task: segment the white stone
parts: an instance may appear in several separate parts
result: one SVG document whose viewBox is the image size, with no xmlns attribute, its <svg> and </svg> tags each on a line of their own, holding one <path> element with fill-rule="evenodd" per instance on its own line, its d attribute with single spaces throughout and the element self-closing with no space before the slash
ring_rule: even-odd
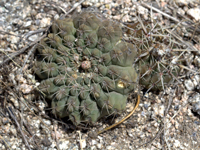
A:
<svg viewBox="0 0 200 150">
<path fill-rule="evenodd" d="M 173 64 L 177 64 L 178 58 L 179 57 L 173 56 L 173 58 L 171 62 Z"/>
<path fill-rule="evenodd" d="M 109 150 L 114 150 L 115 148 L 111 146 L 107 146 L 106 149 Z"/>
<path fill-rule="evenodd" d="M 92 3 L 98 3 L 98 0 L 91 0 Z"/>
<path fill-rule="evenodd" d="M 20 84 L 19 88 L 21 92 L 22 90 L 23 94 L 28 94 L 32 91 L 34 87 L 31 85 L 26 84 L 22 83 L 24 84 Z"/>
<path fill-rule="evenodd" d="M 98 145 L 97 143 L 97 148 L 102 149 L 102 144 L 100 142 Z"/>
<path fill-rule="evenodd" d="M 33 41 L 37 40 L 38 39 L 38 35 L 35 34 L 31 36 L 28 38 L 28 40 Z"/>
<path fill-rule="evenodd" d="M 193 79 L 193 83 L 196 87 L 199 83 L 200 81 L 200 75 L 195 75 Z"/>
<path fill-rule="evenodd" d="M 42 18 L 41 22 L 40 26 L 41 24 L 41 27 L 48 27 L 46 26 L 50 25 L 51 21 L 51 18 Z"/>
<path fill-rule="evenodd" d="M 81 142 L 83 150 L 84 149 L 86 148 L 87 144 L 85 139 L 82 139 Z"/>
<path fill-rule="evenodd" d="M 11 96 L 10 101 L 12 101 L 15 107 L 18 108 L 19 108 L 19 104 L 18 100 L 12 97 Z"/>
<path fill-rule="evenodd" d="M 40 126 L 40 120 L 32 120 L 32 122 L 29 122 L 37 128 L 41 127 Z"/>
<path fill-rule="evenodd" d="M 57 13 L 54 17 L 55 20 L 59 19 L 59 15 Z"/>
<path fill-rule="evenodd" d="M 148 13 L 148 9 L 145 8 L 141 6 L 137 6 L 139 7 L 136 9 L 138 9 L 138 13 L 144 15 Z"/>
<path fill-rule="evenodd" d="M 195 88 L 193 82 L 189 79 L 187 80 L 186 81 L 185 79 L 184 84 L 187 89 L 187 90 L 191 91 Z"/>
<path fill-rule="evenodd" d="M 181 15 L 185 15 L 185 11 L 183 9 L 179 8 L 178 9 L 177 13 Z"/>
<path fill-rule="evenodd" d="M 91 143 L 93 145 L 97 144 L 96 140 L 92 140 Z"/>
<path fill-rule="evenodd" d="M 25 22 L 24 27 L 29 27 L 32 23 L 31 19 L 30 21 Z"/>
<path fill-rule="evenodd" d="M 33 75 L 29 74 L 27 74 L 27 76 L 29 79 L 33 79 Z"/>
<path fill-rule="evenodd" d="M 20 38 L 16 36 L 10 36 L 10 40 L 12 44 L 14 44 L 18 43 L 18 42 Z"/>
<path fill-rule="evenodd" d="M 63 141 L 62 141 L 60 145 L 59 143 L 59 146 L 60 150 L 64 150 L 68 149 L 69 145 L 68 147 L 69 141 L 67 140 Z"/>
<path fill-rule="evenodd" d="M 156 121 L 154 124 L 154 127 L 158 127 L 158 123 Z"/>
<path fill-rule="evenodd" d="M 199 102 L 200 100 L 200 94 L 199 93 L 195 94 L 191 99 L 190 97 L 189 102 L 194 103 Z"/>
<path fill-rule="evenodd" d="M 164 116 L 164 109 L 165 109 L 164 105 L 161 105 L 155 104 L 153 108 L 154 110 L 155 115 L 158 115 L 162 117 Z"/>
<path fill-rule="evenodd" d="M 196 8 L 198 7 L 190 9 L 187 11 L 187 14 L 194 18 L 197 22 L 198 21 L 200 20 L 200 8 Z"/>
<path fill-rule="evenodd" d="M 174 142 L 174 147 L 178 148 L 179 146 L 180 148 L 180 141 L 176 140 Z"/>
<path fill-rule="evenodd" d="M 50 126 L 52 124 L 50 120 L 44 119 L 43 118 L 43 122 L 47 125 Z M 44 102 L 43 105 L 45 105 Z"/>
</svg>

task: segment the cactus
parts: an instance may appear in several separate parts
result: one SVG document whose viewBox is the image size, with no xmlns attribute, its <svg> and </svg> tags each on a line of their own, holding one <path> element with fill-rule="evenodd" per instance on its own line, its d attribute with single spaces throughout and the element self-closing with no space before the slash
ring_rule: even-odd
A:
<svg viewBox="0 0 200 150">
<path fill-rule="evenodd" d="M 122 40 L 122 29 L 116 24 L 108 20 L 101 19 L 90 13 L 86 12 L 76 17 L 59 20 L 54 22 L 47 37 L 41 41 L 37 49 L 39 55 L 33 69 L 37 75 L 42 81 L 38 89 L 45 94 L 47 99 L 51 100 L 51 106 L 54 114 L 60 118 L 67 117 L 76 125 L 78 125 L 82 122 L 94 124 L 98 119 L 107 115 L 120 113 L 125 110 L 128 94 L 133 91 L 136 85 L 136 81 L 138 76 L 136 69 L 132 67 L 134 59 L 137 55 L 137 50 L 135 46 Z"/>
<path fill-rule="evenodd" d="M 122 30 L 119 25 L 109 20 L 103 19 L 98 17 L 94 14 L 89 12 L 84 12 L 77 16 L 60 20 L 56 20 L 51 27 L 47 37 L 42 40 L 37 48 L 39 54 L 35 63 L 33 69 L 37 76 L 42 80 L 38 89 L 45 94 L 47 99 L 51 100 L 51 106 L 54 114 L 60 118 L 67 117 L 76 125 L 79 125 L 81 122 L 94 124 L 98 119 L 107 115 L 120 113 L 125 110 L 127 99 L 130 93 L 135 89 L 138 78 L 140 78 L 140 84 L 149 89 L 159 89 L 169 82 L 178 73 L 178 69 L 168 66 L 170 60 L 169 56 L 165 56 L 165 61 L 157 60 L 160 58 L 155 46 L 151 49 L 144 48 L 148 44 L 152 46 L 153 44 L 149 42 L 141 44 L 138 42 L 132 43 L 124 41 L 122 37 Z M 138 29 L 134 36 L 141 39 L 141 30 Z"/>
<path fill-rule="evenodd" d="M 180 69 L 179 65 L 183 63 L 184 59 L 181 60 L 182 57 L 180 52 L 175 52 L 171 49 L 176 48 L 181 46 L 178 45 L 170 41 L 171 40 L 160 26 L 154 26 L 154 30 L 152 29 L 151 24 L 152 23 L 146 22 L 141 22 L 141 21 L 136 23 L 128 25 L 127 35 L 129 35 L 130 39 L 134 45 L 138 48 L 138 56 L 136 59 L 136 63 L 133 64 L 138 65 L 139 65 L 140 79 L 139 83 L 141 86 L 149 91 L 150 90 L 156 91 L 161 90 L 165 90 L 164 86 L 170 83 L 173 83 L 174 79 L 177 79 L 177 77 L 180 71 Z M 157 35 L 161 35 L 159 36 L 151 36 L 155 34 Z"/>
</svg>

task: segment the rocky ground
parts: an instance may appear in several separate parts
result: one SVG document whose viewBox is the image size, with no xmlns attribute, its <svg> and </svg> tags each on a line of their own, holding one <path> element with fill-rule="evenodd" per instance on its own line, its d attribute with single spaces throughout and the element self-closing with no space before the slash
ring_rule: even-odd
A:
<svg viewBox="0 0 200 150">
<path fill-rule="evenodd" d="M 0 100 L 0 149 L 19 149 L 64 150 L 89 149 L 87 150 L 104 149 L 183 149 L 200 149 L 200 78 L 199 72 L 200 62 L 200 2 L 196 0 L 145 0 L 141 1 L 133 0 L 117 0 L 113 1 L 109 0 L 65 0 L 34 0 L 30 1 L 10 0 L 1 0 L 0 5 Z M 145 21 L 154 21 L 162 26 L 174 40 L 183 46 L 181 50 L 184 54 L 187 63 L 180 76 L 174 84 L 165 88 L 165 93 L 161 91 L 156 93 L 141 91 L 141 102 L 135 113 L 126 121 L 115 128 L 99 135 L 94 134 L 101 128 L 104 128 L 112 123 L 112 117 L 105 120 L 101 120 L 93 127 L 89 126 L 78 128 L 74 127 L 71 123 L 65 120 L 59 120 L 52 116 L 45 100 L 37 97 L 34 90 L 39 83 L 33 74 L 32 68 L 34 57 L 34 46 L 43 36 L 44 31 L 51 25 L 52 21 L 61 17 L 70 16 L 75 12 L 80 12 L 85 10 L 98 12 L 108 18 L 118 22 L 123 26 L 135 22 L 140 18 Z M 132 110 L 133 104 L 129 102 L 125 113 L 113 120 L 117 122 Z M 135 102 L 137 96 L 133 95 L 133 102 Z"/>
</svg>

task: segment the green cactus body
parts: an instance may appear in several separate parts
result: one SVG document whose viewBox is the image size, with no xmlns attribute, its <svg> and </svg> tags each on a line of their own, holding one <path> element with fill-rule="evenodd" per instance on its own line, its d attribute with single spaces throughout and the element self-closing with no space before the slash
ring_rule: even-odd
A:
<svg viewBox="0 0 200 150">
<path fill-rule="evenodd" d="M 138 70 L 140 70 L 141 78 L 140 83 L 149 89 L 152 83 L 157 83 L 157 89 L 162 86 L 158 72 L 163 72 L 163 76 L 164 83 L 168 82 L 172 79 L 168 75 L 168 69 L 162 65 L 158 66 L 155 58 L 150 54 L 143 57 L 132 67 L 139 55 L 139 50 L 142 46 L 138 46 L 138 43 L 134 44 L 128 43 L 122 40 L 122 31 L 120 26 L 108 20 L 101 19 L 92 13 L 85 12 L 77 16 L 60 20 L 56 20 L 53 24 L 47 37 L 41 41 L 37 49 L 39 56 L 33 68 L 38 77 L 42 80 L 38 90 L 42 91 L 45 94 L 47 99 L 51 100 L 51 106 L 54 114 L 60 118 L 67 117 L 76 125 L 79 125 L 81 122 L 94 124 L 98 119 L 107 115 L 119 113 L 125 110 L 127 99 L 130 93 L 135 89 L 138 76 Z M 173 68 L 172 74 L 176 73 Z M 139 36 L 139 32 L 135 35 Z"/>
<path fill-rule="evenodd" d="M 180 48 L 180 45 L 175 42 L 171 42 L 171 37 L 167 37 L 169 33 L 163 33 L 166 31 L 162 29 L 162 26 L 159 26 L 156 22 L 155 25 L 152 30 L 152 27 L 150 22 L 138 22 L 133 24 L 128 25 L 129 29 L 128 29 L 127 33 L 131 38 L 132 43 L 138 48 L 139 52 L 136 65 L 139 65 L 140 74 L 140 78 L 139 83 L 142 87 L 148 90 L 155 91 L 165 90 L 165 85 L 173 82 L 175 78 L 177 81 L 177 77 L 181 69 L 180 70 L 179 64 L 182 64 L 184 61 L 183 54 L 180 53 L 182 52 L 175 52 L 171 49 L 176 48 Z M 151 34 L 156 34 L 161 36 L 151 36 Z M 178 60 L 173 62 L 173 59 L 177 59 Z M 131 30 L 131 28 L 133 29 L 135 30 Z"/>
<path fill-rule="evenodd" d="M 62 20 L 58 20 L 54 22 L 47 37 L 42 40 L 38 48 L 39 56 L 33 68 L 38 77 L 42 80 L 39 89 L 45 94 L 47 98 L 51 100 L 51 106 L 54 114 L 60 118 L 67 117 L 76 125 L 80 124 L 82 122 L 90 123 L 94 124 L 98 119 L 107 115 L 119 113 L 125 110 L 126 103 L 129 93 L 133 91 L 136 85 L 136 81 L 138 76 L 135 69 L 132 65 L 137 54 L 137 50 L 134 45 L 126 42 L 122 42 L 122 30 L 118 25 L 108 20 L 97 18 L 94 14 L 85 12 L 74 18 L 67 18 Z"/>
</svg>

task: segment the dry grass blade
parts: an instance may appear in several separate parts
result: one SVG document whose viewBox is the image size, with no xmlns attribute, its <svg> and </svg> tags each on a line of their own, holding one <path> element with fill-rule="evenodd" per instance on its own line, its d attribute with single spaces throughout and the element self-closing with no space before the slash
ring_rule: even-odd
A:
<svg viewBox="0 0 200 150">
<path fill-rule="evenodd" d="M 167 29 L 165 30 L 172 35 L 181 42 L 186 45 L 192 50 L 194 51 L 198 51 L 199 50 L 190 43 L 186 41 L 182 40 L 182 38 L 178 35 L 174 33 Z M 189 49 L 189 51 L 190 51 L 190 50 Z"/>
<path fill-rule="evenodd" d="M 54 127 L 55 137 L 57 150 L 60 150 L 60 148 L 58 144 L 59 140 L 58 142 L 57 131 L 57 127 L 55 125 L 54 123 L 53 129 Z"/>
<path fill-rule="evenodd" d="M 160 13 L 166 17 L 171 19 L 176 22 L 181 22 L 179 20 L 165 13 L 154 7 L 147 4 L 148 3 L 141 2 L 141 5 L 148 8 L 153 10 L 159 13 Z M 134 1 L 135 4 L 140 5 L 139 3 L 135 2 Z"/>
<path fill-rule="evenodd" d="M 35 50 L 38 45 L 39 44 L 35 44 L 31 49 L 28 54 L 28 56 L 27 56 L 25 61 L 24 62 L 22 68 L 21 66 L 21 70 L 20 72 L 21 74 L 25 65 L 28 60 L 28 59 L 32 53 L 34 53 Z"/>
<path fill-rule="evenodd" d="M 10 146 L 8 144 L 2 136 L 0 134 L 0 137 L 3 141 L 5 145 L 6 145 L 9 150 L 11 150 Z"/>
<path fill-rule="evenodd" d="M 80 145 L 80 149 L 83 150 L 82 140 L 81 136 L 81 132 L 79 131 L 77 131 L 79 135 Z"/>
</svg>

